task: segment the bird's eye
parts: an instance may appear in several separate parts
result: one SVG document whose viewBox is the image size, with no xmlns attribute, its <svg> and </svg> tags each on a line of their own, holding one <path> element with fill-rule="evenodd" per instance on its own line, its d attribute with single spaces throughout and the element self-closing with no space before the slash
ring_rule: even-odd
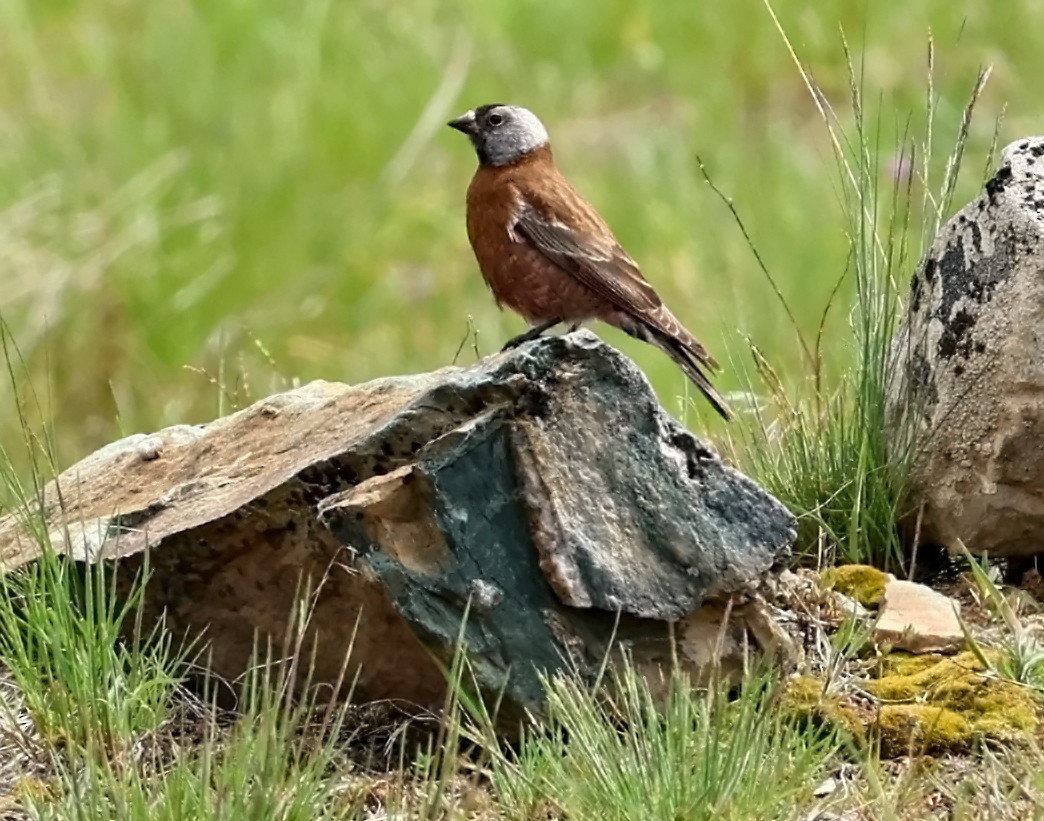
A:
<svg viewBox="0 0 1044 821">
<path fill-rule="evenodd" d="M 500 126 L 504 121 L 504 116 L 498 113 L 493 113 L 489 115 L 487 122 L 491 127 L 495 127 Z"/>
</svg>

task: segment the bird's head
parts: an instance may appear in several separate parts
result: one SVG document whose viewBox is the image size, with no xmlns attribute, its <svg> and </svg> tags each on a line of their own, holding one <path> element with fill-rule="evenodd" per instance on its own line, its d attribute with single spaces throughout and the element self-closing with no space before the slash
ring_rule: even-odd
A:
<svg viewBox="0 0 1044 821">
<path fill-rule="evenodd" d="M 517 106 L 498 104 L 488 104 L 469 111 L 448 123 L 450 127 L 457 129 L 468 136 L 482 165 L 499 166 L 510 164 L 533 151 L 547 145 L 549 140 L 547 132 L 538 118 L 527 109 Z"/>
</svg>

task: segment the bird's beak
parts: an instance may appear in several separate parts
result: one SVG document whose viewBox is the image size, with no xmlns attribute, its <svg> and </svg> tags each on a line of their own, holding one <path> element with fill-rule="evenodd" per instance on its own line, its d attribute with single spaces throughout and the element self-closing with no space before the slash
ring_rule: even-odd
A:
<svg viewBox="0 0 1044 821">
<path fill-rule="evenodd" d="M 475 112 L 470 110 L 455 119 L 448 122 L 447 125 L 469 136 L 473 136 L 477 133 Z"/>
</svg>

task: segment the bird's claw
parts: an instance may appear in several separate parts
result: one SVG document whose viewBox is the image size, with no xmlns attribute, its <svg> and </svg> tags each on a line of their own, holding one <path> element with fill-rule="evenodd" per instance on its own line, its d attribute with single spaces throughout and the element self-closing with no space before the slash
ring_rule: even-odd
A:
<svg viewBox="0 0 1044 821">
<path fill-rule="evenodd" d="M 508 340 L 502 348 L 501 352 L 507 351 L 540 337 L 547 331 L 560 323 L 560 319 L 555 318 L 532 327 L 526 331 Z"/>
<path fill-rule="evenodd" d="M 505 343 L 501 349 L 502 353 L 516 348 L 535 337 L 532 337 L 524 333 L 510 339 Z"/>
</svg>

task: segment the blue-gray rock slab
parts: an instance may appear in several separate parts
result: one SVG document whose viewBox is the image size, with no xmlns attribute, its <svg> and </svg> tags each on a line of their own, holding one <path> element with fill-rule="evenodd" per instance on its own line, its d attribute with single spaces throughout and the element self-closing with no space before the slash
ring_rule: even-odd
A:
<svg viewBox="0 0 1044 821">
<path fill-rule="evenodd" d="M 447 542 L 467 552 L 477 540 L 484 557 L 476 566 L 497 558 L 485 552 L 493 534 L 452 530 L 484 521 L 507 500 L 517 509 L 518 527 L 508 537 L 525 536 L 526 548 L 537 556 L 541 573 L 561 602 L 571 607 L 626 613 L 648 619 L 676 620 L 692 612 L 710 595 L 722 596 L 755 588 L 768 571 L 785 563 L 795 536 L 795 518 L 778 500 L 727 464 L 708 446 L 678 424 L 661 407 L 647 381 L 633 362 L 586 333 L 566 338 L 549 338 L 519 349 L 513 356 L 517 368 L 541 389 L 539 402 L 522 414 L 514 407 L 507 416 L 483 414 L 424 448 L 414 465 L 432 481 L 452 467 L 455 477 L 467 464 L 471 484 L 457 489 L 458 497 L 438 500 L 440 528 Z M 489 437 L 488 426 L 504 429 L 507 443 L 476 457 L 468 449 L 476 436 Z M 496 371 L 487 371 L 485 378 L 503 379 Z"/>
<path fill-rule="evenodd" d="M 795 533 L 791 514 L 665 416 L 631 364 L 616 356 L 591 368 L 572 368 L 538 417 L 516 417 L 497 411 L 483 414 L 423 449 L 414 463 L 320 502 L 320 518 L 389 592 L 394 608 L 445 662 L 463 645 L 476 681 L 485 692 L 502 694 L 504 708 L 540 712 L 543 677 L 563 670 L 591 676 L 602 666 L 612 640 L 628 647 L 634 661 L 670 660 L 667 623 L 679 622 L 681 635 L 700 634 L 697 625 L 686 622 L 708 598 L 749 591 L 785 556 Z M 689 673 L 698 676 L 721 659 L 689 658 L 687 641 L 676 654 Z"/>
</svg>

